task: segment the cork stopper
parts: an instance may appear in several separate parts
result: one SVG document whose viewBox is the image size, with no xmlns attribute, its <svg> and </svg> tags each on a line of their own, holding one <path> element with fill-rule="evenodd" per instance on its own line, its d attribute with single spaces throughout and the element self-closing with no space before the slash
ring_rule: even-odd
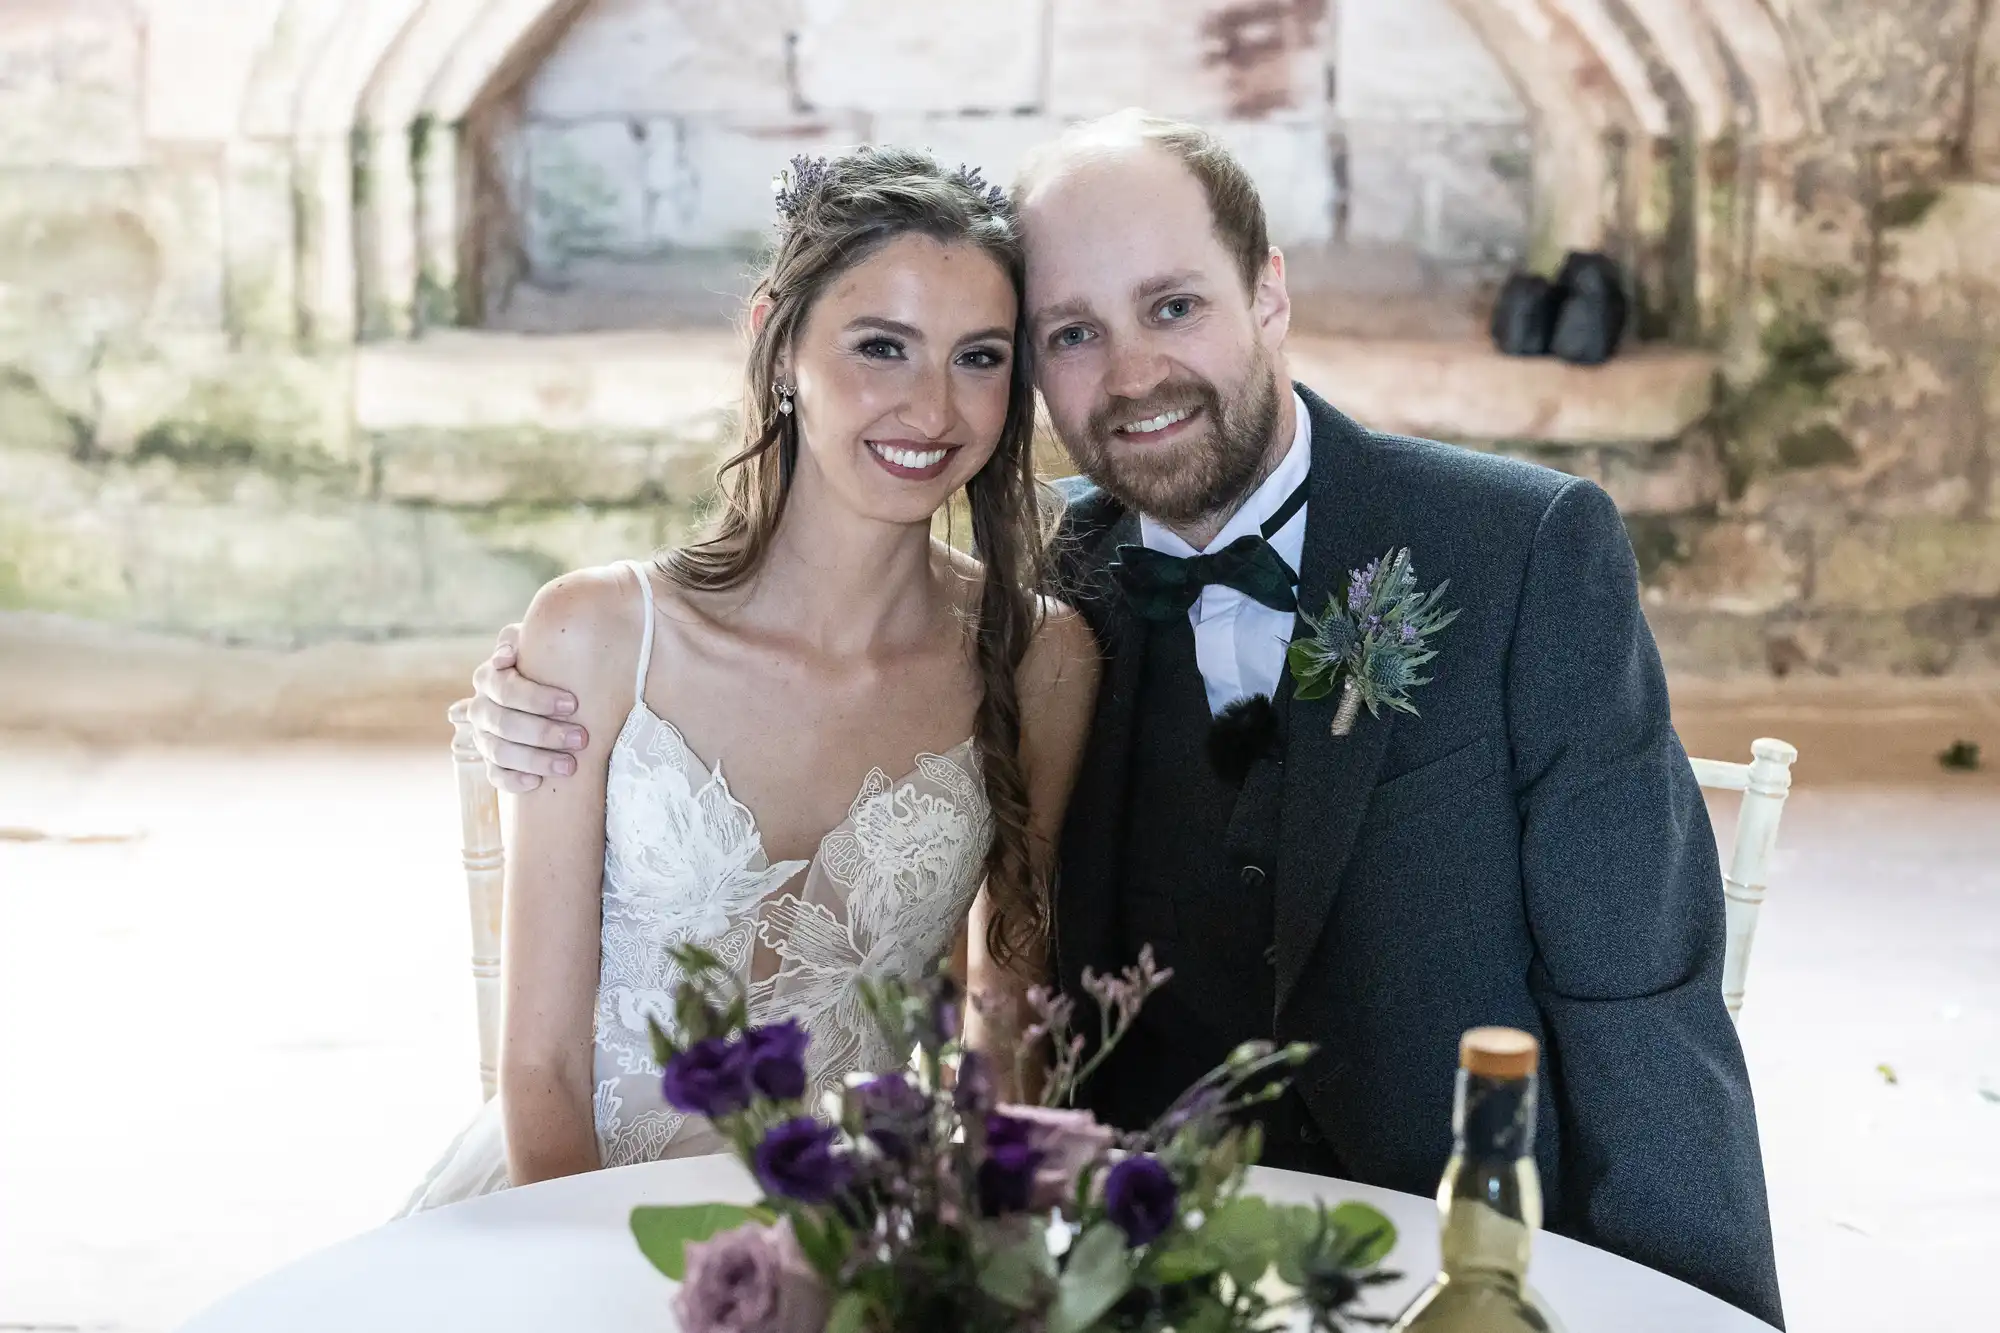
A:
<svg viewBox="0 0 2000 1333">
<path fill-rule="evenodd" d="M 1514 1080 L 1534 1075 L 1538 1067 L 1538 1043 L 1534 1037 L 1515 1029 L 1498 1027 L 1484 1027 L 1470 1030 L 1462 1037 L 1460 1054 L 1461 1068 L 1475 1076 L 1494 1079 Z"/>
</svg>

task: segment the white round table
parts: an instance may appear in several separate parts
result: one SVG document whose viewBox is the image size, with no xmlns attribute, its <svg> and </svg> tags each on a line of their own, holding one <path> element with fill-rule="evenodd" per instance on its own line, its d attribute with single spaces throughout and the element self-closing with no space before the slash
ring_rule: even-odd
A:
<svg viewBox="0 0 2000 1333">
<path fill-rule="evenodd" d="M 627 1226 L 635 1205 L 707 1201 L 753 1202 L 758 1193 L 736 1160 L 720 1156 L 675 1160 L 583 1175 L 508 1191 L 395 1222 L 286 1267 L 222 1301 L 184 1326 L 184 1333 L 643 1333 L 670 1333 L 672 1285 L 641 1256 Z M 1545 1233 L 1536 1237 L 1531 1281 L 1565 1326 L 1579 1333 L 1771 1333 L 1767 1325 L 1685 1284 L 1579 1243 Z M 1403 1282 L 1375 1290 L 1369 1309 L 1393 1314 L 1428 1280 L 1438 1261 L 1435 1205 L 1428 1199 L 1314 1176 L 1259 1169 L 1253 1187 L 1267 1197 L 1293 1202 L 1358 1200 L 1373 1204 L 1394 1220 L 1400 1235 L 1389 1265 L 1405 1274 Z"/>
</svg>

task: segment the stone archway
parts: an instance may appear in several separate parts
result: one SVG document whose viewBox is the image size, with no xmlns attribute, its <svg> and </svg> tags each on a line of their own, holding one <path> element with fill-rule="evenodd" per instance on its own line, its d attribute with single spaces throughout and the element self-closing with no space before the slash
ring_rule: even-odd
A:
<svg viewBox="0 0 2000 1333">
<path fill-rule="evenodd" d="M 298 246 L 289 283 L 273 283 L 273 306 L 289 296 L 296 334 L 317 345 L 407 335 L 422 326 L 463 322 L 468 312 L 475 162 L 465 149 L 494 103 L 542 59 L 589 0 L 287 0 L 252 79 L 243 120 L 248 140 L 283 148 L 289 167 Z M 1567 248 L 1608 248 L 1630 260 L 1644 289 L 1681 292 L 1687 305 L 1672 332 L 1685 339 L 1708 333 L 1742 279 L 1749 241 L 1747 192 L 1755 188 L 1754 146 L 1802 136 L 1816 121 L 1780 21 L 1767 0 L 1451 0 L 1507 71 L 1533 121 L 1534 257 L 1544 262 Z"/>
</svg>

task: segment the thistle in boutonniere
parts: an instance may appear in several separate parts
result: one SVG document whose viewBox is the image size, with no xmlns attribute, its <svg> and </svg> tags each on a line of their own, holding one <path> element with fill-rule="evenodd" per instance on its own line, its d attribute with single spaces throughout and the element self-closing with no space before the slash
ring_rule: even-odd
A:
<svg viewBox="0 0 2000 1333">
<path fill-rule="evenodd" d="M 1288 651 L 1288 666 L 1295 682 L 1295 697 L 1302 701 L 1324 698 L 1338 687 L 1343 693 L 1330 730 L 1338 737 L 1349 734 L 1363 705 L 1377 718 L 1384 707 L 1416 715 L 1409 691 L 1432 680 L 1418 671 L 1437 655 L 1428 642 L 1458 618 L 1458 610 L 1444 610 L 1440 604 L 1449 580 L 1426 592 L 1419 591 L 1409 550 L 1402 547 L 1349 574 L 1338 596 L 1330 597 L 1326 611 L 1319 617 L 1300 611 L 1312 635 L 1294 640 Z"/>
</svg>

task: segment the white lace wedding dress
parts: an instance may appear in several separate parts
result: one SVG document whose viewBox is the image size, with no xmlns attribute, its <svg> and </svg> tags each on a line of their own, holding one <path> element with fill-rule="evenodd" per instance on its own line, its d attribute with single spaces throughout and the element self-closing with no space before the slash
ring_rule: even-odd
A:
<svg viewBox="0 0 2000 1333">
<path fill-rule="evenodd" d="M 852 1071 L 893 1068 L 904 1054 L 887 1049 L 863 1008 L 857 983 L 864 977 L 916 978 L 949 948 L 981 881 L 993 826 L 970 739 L 944 754 L 921 754 L 912 772 L 891 781 L 879 768 L 868 775 L 843 821 L 822 838 L 811 861 L 768 862 L 755 815 L 731 796 L 720 760 L 711 770 L 694 754 L 675 725 L 651 711 L 642 696 L 653 643 L 654 605 L 647 570 L 633 561 L 645 620 L 632 707 L 610 753 L 606 795 L 600 970 L 595 1009 L 593 1114 L 601 1162 L 605 1168 L 720 1149 L 713 1133 L 664 1103 L 646 1022 L 648 1014 L 670 1024 L 680 972 L 668 955 L 673 946 L 696 942 L 723 960 L 749 989 L 752 1023 L 796 1020 L 810 1033 L 808 1105 Z M 495 1097 L 459 1138 L 403 1210 L 417 1212 L 507 1187 L 500 1098 Z"/>
</svg>

